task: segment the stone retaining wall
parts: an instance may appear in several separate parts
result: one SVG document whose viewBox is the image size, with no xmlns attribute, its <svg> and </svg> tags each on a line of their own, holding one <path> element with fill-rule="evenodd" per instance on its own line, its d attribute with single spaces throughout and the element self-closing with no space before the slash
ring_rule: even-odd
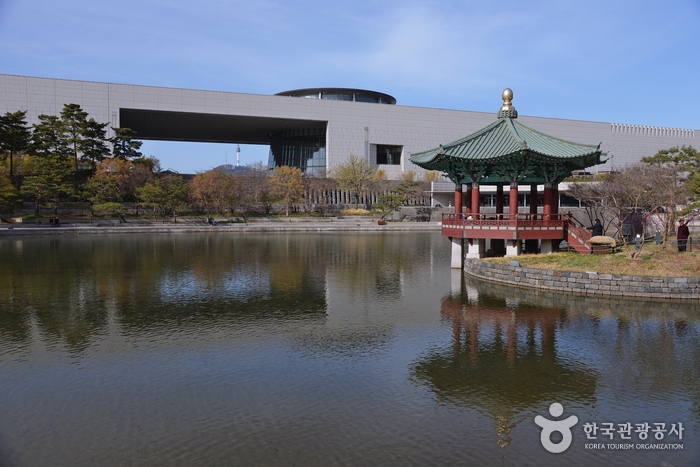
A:
<svg viewBox="0 0 700 467">
<path fill-rule="evenodd" d="M 547 270 L 489 263 L 478 259 L 466 259 L 464 269 L 467 274 L 486 280 L 530 288 L 599 296 L 626 296 L 644 298 L 683 299 L 700 299 L 700 277 L 664 277 L 587 273 Z"/>
<path fill-rule="evenodd" d="M 296 232 L 344 232 L 348 231 L 365 232 L 395 232 L 404 231 L 409 232 L 420 231 L 437 233 L 440 229 L 440 223 L 418 222 L 391 222 L 386 225 L 378 225 L 375 219 L 367 220 L 345 219 L 341 220 L 320 222 L 295 220 L 294 222 L 258 222 L 246 224 L 239 223 L 231 224 L 223 223 L 217 226 L 210 226 L 203 223 L 193 224 L 179 223 L 155 224 L 147 225 L 108 223 L 101 223 L 76 225 L 64 224 L 57 227 L 51 227 L 46 224 L 35 226 L 0 226 L 0 238 L 5 237 L 33 236 L 42 235 L 78 235 L 171 233 L 176 234 L 192 232 L 229 233 Z"/>
</svg>

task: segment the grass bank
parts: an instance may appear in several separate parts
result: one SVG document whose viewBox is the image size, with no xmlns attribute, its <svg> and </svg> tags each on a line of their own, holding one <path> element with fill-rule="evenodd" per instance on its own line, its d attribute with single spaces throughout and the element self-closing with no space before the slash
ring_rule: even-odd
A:
<svg viewBox="0 0 700 467">
<path fill-rule="evenodd" d="M 563 252 L 548 254 L 534 254 L 522 255 L 516 258 L 523 267 L 580 272 L 594 271 L 600 274 L 610 274 L 673 277 L 694 277 L 700 275 L 700 251 L 679 253 L 675 247 L 669 246 L 664 249 L 660 246 L 647 244 L 643 248 L 641 257 L 631 260 L 626 252 L 606 255 L 584 255 L 573 252 Z M 509 264 L 513 257 L 505 258 L 488 258 L 484 261 L 500 264 Z"/>
</svg>

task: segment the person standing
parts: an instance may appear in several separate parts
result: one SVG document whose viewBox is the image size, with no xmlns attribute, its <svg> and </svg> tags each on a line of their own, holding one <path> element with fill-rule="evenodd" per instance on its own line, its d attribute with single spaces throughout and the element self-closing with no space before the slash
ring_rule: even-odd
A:
<svg viewBox="0 0 700 467">
<path fill-rule="evenodd" d="M 595 219 L 593 226 L 585 228 L 592 231 L 592 235 L 593 237 L 598 236 L 602 236 L 603 234 L 603 227 L 600 220 L 599 219 Z"/>
<path fill-rule="evenodd" d="M 685 223 L 682 217 L 679 221 L 679 226 L 677 232 L 678 252 L 685 252 L 686 250 L 687 240 L 689 236 L 689 228 Z"/>
</svg>

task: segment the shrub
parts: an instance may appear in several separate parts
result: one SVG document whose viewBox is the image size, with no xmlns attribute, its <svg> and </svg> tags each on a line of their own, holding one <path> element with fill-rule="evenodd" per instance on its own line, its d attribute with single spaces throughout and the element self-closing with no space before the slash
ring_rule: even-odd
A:
<svg viewBox="0 0 700 467">
<path fill-rule="evenodd" d="M 364 209 L 344 209 L 340 210 L 340 215 L 345 216 L 365 216 L 370 215 L 370 212 Z"/>
</svg>

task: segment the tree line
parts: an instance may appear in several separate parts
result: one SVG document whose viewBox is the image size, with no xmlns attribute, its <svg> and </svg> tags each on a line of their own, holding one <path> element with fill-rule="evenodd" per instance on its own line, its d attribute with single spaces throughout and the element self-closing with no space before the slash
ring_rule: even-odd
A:
<svg viewBox="0 0 700 467">
<path fill-rule="evenodd" d="M 247 166 L 234 174 L 214 169 L 186 178 L 174 173 L 162 171 L 159 161 L 140 152 L 142 142 L 136 139 L 136 133 L 128 128 L 112 128 L 113 136 L 107 137 L 108 124 L 95 121 L 77 104 L 65 104 L 59 115 L 39 115 L 39 122 L 29 126 L 26 120 L 26 111 L 9 112 L 0 116 L 0 214 L 11 214 L 28 202 L 33 203 L 35 216 L 39 217 L 41 208 L 52 208 L 57 215 L 59 203 L 71 201 L 88 202 L 92 214 L 117 216 L 126 223 L 129 203 L 148 209 L 153 216 L 170 216 L 177 221 L 178 214 L 194 209 L 205 214 L 209 223 L 215 215 L 231 215 L 245 217 L 255 212 L 270 214 L 275 207 L 288 215 L 296 210 L 328 212 L 333 205 L 355 203 L 374 204 L 383 211 L 420 198 L 418 183 L 410 180 L 391 182 L 384 180 L 381 171 L 371 168 L 365 160 L 352 156 L 347 163 L 337 168 L 336 176 L 332 178 L 303 177 L 299 168 L 278 167 L 271 171 L 261 162 Z M 338 196 L 339 190 L 343 192 L 344 197 Z"/>
</svg>

